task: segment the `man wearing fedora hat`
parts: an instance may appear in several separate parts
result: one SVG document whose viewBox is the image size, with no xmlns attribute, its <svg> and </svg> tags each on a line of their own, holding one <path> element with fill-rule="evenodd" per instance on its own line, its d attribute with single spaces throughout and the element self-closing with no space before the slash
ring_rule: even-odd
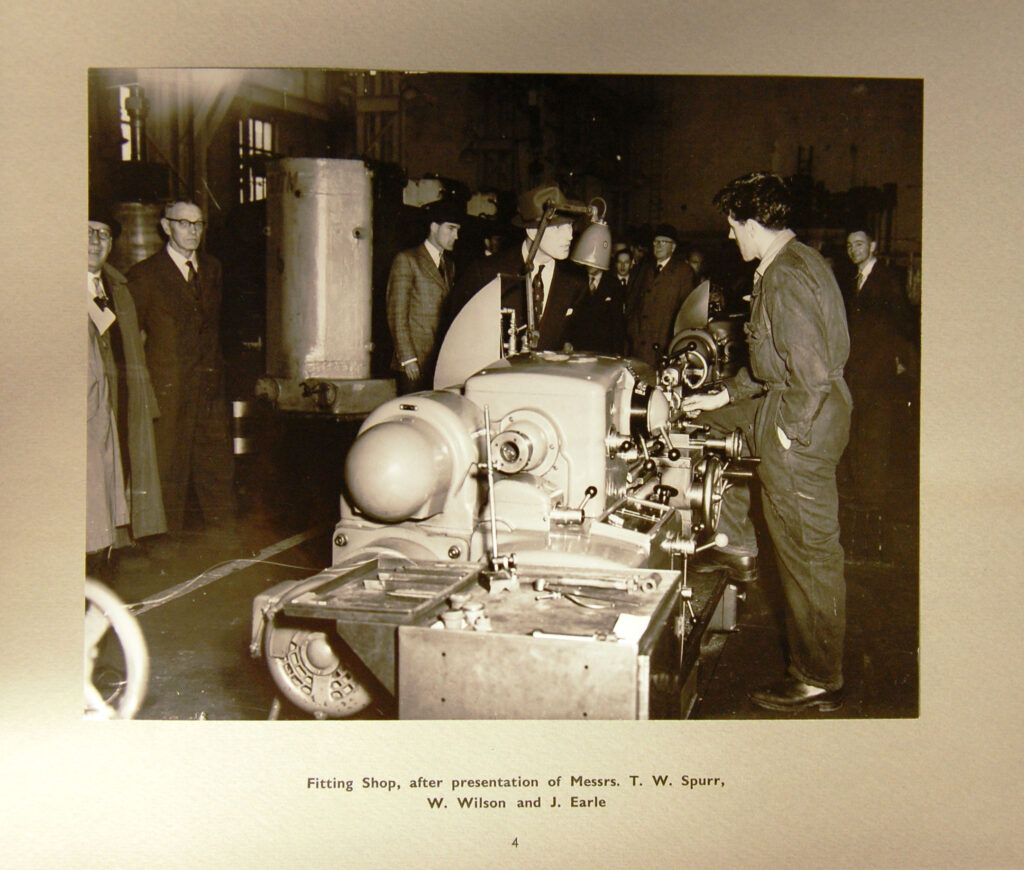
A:
<svg viewBox="0 0 1024 870">
<path fill-rule="evenodd" d="M 103 205 L 95 202 L 90 205 L 88 224 L 87 301 L 90 359 L 99 362 L 90 398 L 106 395 L 106 403 L 90 403 L 90 439 L 94 433 L 94 422 L 106 429 L 105 413 L 109 411 L 114 424 L 104 437 L 105 475 L 90 475 L 87 511 L 89 534 L 88 552 L 111 546 L 122 549 L 136 539 L 163 533 L 166 528 L 154 439 L 153 420 L 159 413 L 146 361 L 133 298 L 128 289 L 126 277 L 106 262 L 121 228 Z M 127 512 L 120 515 L 121 521 L 108 524 L 109 536 L 93 537 L 99 516 L 105 516 L 114 489 L 122 490 Z M 121 481 L 103 491 L 92 483 Z M 116 469 L 110 461 L 116 458 Z"/>
<path fill-rule="evenodd" d="M 559 211 L 559 207 L 577 208 L 579 204 L 570 202 L 556 184 L 543 184 L 519 195 L 517 213 L 510 223 L 525 230 L 526 238 L 518 245 L 513 245 L 493 256 L 482 258 L 470 264 L 458 286 L 459 297 L 463 303 L 497 276 L 502 275 L 502 306 L 516 311 L 516 323 L 521 327 L 527 324 L 527 305 L 533 305 L 538 336 L 536 350 L 561 350 L 570 335 L 571 318 L 588 293 L 587 275 L 583 268 L 567 261 L 573 238 L 573 216 Z M 529 274 L 524 274 L 526 259 L 548 203 L 552 203 L 554 210 L 539 243 Z"/>
<path fill-rule="evenodd" d="M 428 388 L 431 384 L 446 303 L 452 289 L 454 274 L 451 256 L 460 228 L 466 217 L 465 209 L 450 201 L 439 201 L 428 208 L 427 216 L 429 227 L 426 239 L 418 246 L 398 253 L 393 261 L 389 276 L 386 294 L 387 319 L 394 346 L 392 367 L 398 374 L 400 392 L 406 393 Z"/>
<path fill-rule="evenodd" d="M 627 354 L 651 365 L 657 364 L 653 345 L 658 344 L 663 352 L 667 350 L 676 316 L 682 303 L 694 287 L 694 272 L 687 262 L 674 256 L 678 241 L 678 233 L 671 224 L 660 224 L 654 230 L 651 257 L 644 259 L 638 270 L 631 297 L 626 307 L 627 327 Z"/>
</svg>

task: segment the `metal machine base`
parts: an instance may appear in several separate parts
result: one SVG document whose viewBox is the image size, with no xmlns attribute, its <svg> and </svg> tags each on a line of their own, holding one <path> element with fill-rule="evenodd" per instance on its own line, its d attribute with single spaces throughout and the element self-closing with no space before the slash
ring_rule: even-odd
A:
<svg viewBox="0 0 1024 870">
<path fill-rule="evenodd" d="M 685 588 L 681 572 L 644 569 L 610 572 L 604 581 L 566 571 L 549 571 L 547 578 L 521 577 L 520 588 L 492 595 L 477 567 L 448 563 L 388 564 L 384 560 L 347 571 L 331 568 L 295 587 L 269 589 L 256 604 L 267 620 L 265 652 L 271 661 L 281 647 L 276 635 L 298 625 L 334 636 L 333 647 L 371 680 L 374 691 L 387 693 L 385 701 L 403 719 L 637 719 L 686 717 L 694 705 L 703 638 L 713 630 L 729 630 L 735 623 L 735 591 L 721 573 L 692 575 Z M 254 653 L 259 653 L 259 639 L 254 636 Z"/>
</svg>

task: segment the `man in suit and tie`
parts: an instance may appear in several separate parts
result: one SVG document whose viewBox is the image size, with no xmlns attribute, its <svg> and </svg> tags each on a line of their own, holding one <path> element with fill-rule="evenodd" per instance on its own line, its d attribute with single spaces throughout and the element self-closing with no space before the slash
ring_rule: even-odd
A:
<svg viewBox="0 0 1024 870">
<path fill-rule="evenodd" d="M 631 298 L 627 306 L 627 354 L 654 366 L 657 361 L 653 346 L 658 344 L 663 352 L 667 350 L 677 313 L 682 303 L 694 287 L 694 271 L 687 262 L 674 256 L 678 242 L 677 230 L 669 224 L 660 224 L 655 229 L 652 244 L 652 256 L 641 263 L 638 269 Z"/>
<path fill-rule="evenodd" d="M 885 507 L 899 480 L 897 471 L 908 462 L 906 432 L 897 424 L 900 414 L 915 397 L 919 366 L 917 349 L 909 334 L 906 299 L 898 277 L 877 258 L 877 243 L 868 231 L 859 228 L 847 236 L 847 254 L 857 270 L 845 293 L 850 340 L 850 352 L 845 371 L 854 404 L 849 445 L 843 458 L 841 477 L 846 491 L 860 507 L 881 509 Z"/>
<path fill-rule="evenodd" d="M 100 363 L 96 396 L 107 396 L 107 407 L 91 408 L 98 426 L 106 425 L 102 414 L 109 414 L 114 424 L 107 433 L 104 455 L 108 461 L 116 456 L 116 463 L 107 462 L 104 477 L 90 477 L 87 515 L 89 519 L 105 512 L 92 510 L 119 495 L 126 509 L 120 523 L 110 523 L 107 547 L 125 548 L 134 540 L 163 533 L 166 527 L 153 433 L 153 420 L 158 411 L 147 366 L 134 303 L 124 276 L 107 262 L 114 241 L 120 232 L 120 225 L 100 203 L 91 203 L 88 222 L 87 304 L 89 319 L 90 348 Z M 110 567 L 108 556 L 103 554 L 90 569 L 105 577 Z M 92 482 L 106 479 L 106 495 L 93 487 Z"/>
<path fill-rule="evenodd" d="M 390 271 L 386 294 L 387 319 L 394 346 L 392 367 L 398 374 L 400 392 L 407 393 L 430 388 L 447 310 L 447 301 L 453 285 L 454 271 L 451 255 L 467 213 L 454 202 L 441 201 L 428 209 L 429 230 L 425 241 L 414 248 L 399 252 L 395 257 Z"/>
<path fill-rule="evenodd" d="M 587 274 L 582 267 L 567 261 L 573 238 L 572 215 L 558 212 L 558 206 L 574 206 L 564 195 L 558 186 L 550 183 L 541 185 L 520 195 L 517 213 L 510 221 L 513 225 L 524 229 L 526 237 L 520 245 L 512 245 L 494 256 L 482 258 L 470 264 L 458 286 L 459 297 L 464 303 L 498 275 L 502 276 L 502 306 L 515 310 L 517 326 L 524 327 L 527 323 L 527 304 L 533 307 L 537 332 L 536 350 L 561 350 L 572 334 L 572 319 L 578 306 L 588 294 Z M 537 236 L 547 202 L 554 203 L 555 209 L 540 239 L 529 274 L 524 276 L 525 262 L 532 244 Z"/>
<path fill-rule="evenodd" d="M 899 276 L 877 258 L 877 242 L 868 230 L 858 229 L 849 234 L 847 240 L 847 255 L 857 268 L 856 276 L 851 281 L 844 294 L 847 307 L 848 315 L 860 310 L 872 310 L 882 315 L 909 340 L 913 340 L 912 319 L 906 294 Z"/>
<path fill-rule="evenodd" d="M 146 340 L 146 357 L 161 414 L 154 427 L 168 532 L 172 540 L 183 532 L 189 485 L 194 488 L 206 525 L 223 526 L 234 522 L 236 510 L 227 405 L 224 394 L 224 368 L 219 336 L 219 321 L 222 291 L 220 262 L 198 249 L 206 224 L 202 210 L 193 202 L 177 201 L 166 206 L 160 225 L 169 240 L 164 248 L 131 268 L 128 278 Z"/>
</svg>

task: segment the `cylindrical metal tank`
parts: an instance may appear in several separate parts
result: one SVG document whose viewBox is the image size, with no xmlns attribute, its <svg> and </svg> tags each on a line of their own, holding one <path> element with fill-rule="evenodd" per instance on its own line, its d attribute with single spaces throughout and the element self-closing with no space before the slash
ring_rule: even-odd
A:
<svg viewBox="0 0 1024 870">
<path fill-rule="evenodd" d="M 164 244 L 164 239 L 160 233 L 159 224 L 164 207 L 160 204 L 136 202 L 121 202 L 114 205 L 113 216 L 121 223 L 122 231 L 115 243 L 109 259 L 111 265 L 125 273 L 136 263 L 156 253 Z"/>
<path fill-rule="evenodd" d="M 287 158 L 271 164 L 268 173 L 267 233 L 267 373 L 278 378 L 364 379 L 369 377 L 371 342 L 371 256 L 372 250 L 371 173 L 362 161 L 309 158 Z"/>
</svg>

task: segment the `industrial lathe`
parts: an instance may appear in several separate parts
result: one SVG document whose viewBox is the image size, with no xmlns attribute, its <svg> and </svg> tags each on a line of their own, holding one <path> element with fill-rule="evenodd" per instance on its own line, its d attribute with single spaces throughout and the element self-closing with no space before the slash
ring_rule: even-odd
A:
<svg viewBox="0 0 1024 870">
<path fill-rule="evenodd" d="M 743 342 L 739 323 L 711 321 L 707 283 L 692 291 L 675 319 L 673 340 L 655 368 L 624 358 L 532 349 L 533 323 L 515 324 L 515 311 L 502 306 L 503 282 L 522 276 L 500 276 L 476 293 L 453 321 L 440 350 L 432 390 L 376 400 L 345 457 L 345 480 L 330 567 L 308 578 L 280 583 L 254 599 L 250 652 L 263 660 L 284 699 L 319 719 L 372 715 L 425 719 L 625 719 L 686 716 L 696 700 L 702 642 L 711 631 L 733 629 L 740 592 L 722 573 L 691 571 L 690 558 L 725 541 L 716 529 L 723 493 L 736 477 L 749 476 L 740 432 L 717 438 L 682 415 L 683 395 L 713 388 L 734 366 Z M 342 411 L 371 388 L 363 364 L 350 363 L 349 334 L 330 317 L 342 299 L 359 299 L 358 312 L 369 312 L 369 264 L 368 171 L 357 161 L 283 160 L 272 184 L 272 216 L 285 209 L 272 236 L 282 235 L 269 252 L 268 359 L 273 369 L 256 390 L 281 408 Z M 319 262 L 340 264 L 329 282 Z"/>
<path fill-rule="evenodd" d="M 278 689 L 287 700 L 321 719 L 354 716 L 370 707 L 399 718 L 545 719 L 678 717 L 687 713 L 694 700 L 700 645 L 705 632 L 734 626 L 737 591 L 721 574 L 688 571 L 690 556 L 726 541 L 715 532 L 722 496 L 733 476 L 745 476 L 741 433 L 717 439 L 681 415 L 683 393 L 713 384 L 722 364 L 711 332 L 682 343 L 657 372 L 634 360 L 572 353 L 528 352 L 500 358 L 467 377 L 461 385 L 398 397 L 379 406 L 366 418 L 345 460 L 346 487 L 334 536 L 332 566 L 308 579 L 280 583 L 254 600 L 251 652 L 265 659 Z"/>
</svg>

